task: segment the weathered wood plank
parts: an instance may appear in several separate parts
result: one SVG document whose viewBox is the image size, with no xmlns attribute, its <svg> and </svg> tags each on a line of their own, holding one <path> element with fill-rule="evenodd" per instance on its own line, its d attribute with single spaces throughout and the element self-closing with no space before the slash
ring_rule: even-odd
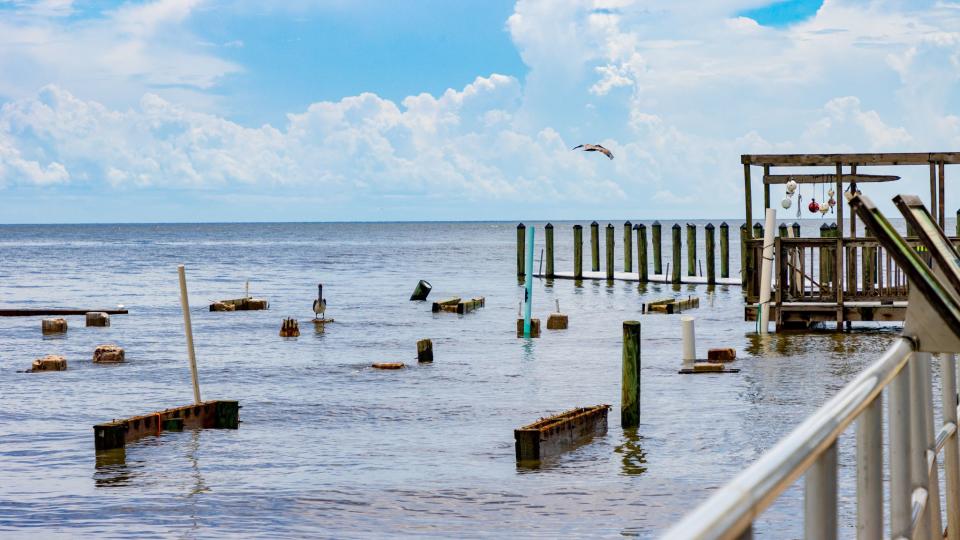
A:
<svg viewBox="0 0 960 540">
<path fill-rule="evenodd" d="M 960 164 L 960 152 L 936 152 L 934 153 L 861 153 L 839 154 L 747 154 L 741 156 L 741 163 L 745 165 L 794 166 L 833 166 L 838 164 L 847 166 L 851 165 L 870 166 L 899 165 L 925 165 L 930 162 L 942 161 L 947 164 Z"/>
<path fill-rule="evenodd" d="M 100 309 L 0 309 L 0 317 L 36 316 L 57 315 L 63 316 L 74 315 L 85 315 L 89 312 L 100 312 L 112 315 L 119 314 L 128 314 L 128 310 L 124 309 L 116 309 L 112 310 Z"/>
<path fill-rule="evenodd" d="M 836 174 L 771 174 L 764 176 L 763 180 L 765 184 L 785 184 L 792 180 L 799 184 L 812 184 L 831 183 L 836 181 Z M 889 182 L 899 180 L 901 176 L 891 175 L 849 174 L 843 174 L 842 179 L 843 183 L 880 182 Z"/>
<path fill-rule="evenodd" d="M 125 442 L 130 442 L 147 435 L 158 435 L 163 429 L 165 422 L 174 418 L 182 419 L 182 426 L 189 427 L 237 429 L 239 421 L 239 405 L 237 401 L 217 400 L 168 409 L 144 415 L 109 422 L 93 426 L 96 451 L 125 447 Z"/>
<path fill-rule="evenodd" d="M 518 462 L 535 462 L 561 453 L 570 447 L 585 441 L 596 435 L 604 435 L 607 430 L 607 417 L 610 406 L 604 404 L 591 407 L 577 408 L 538 421 L 514 430 L 516 458 Z"/>
</svg>

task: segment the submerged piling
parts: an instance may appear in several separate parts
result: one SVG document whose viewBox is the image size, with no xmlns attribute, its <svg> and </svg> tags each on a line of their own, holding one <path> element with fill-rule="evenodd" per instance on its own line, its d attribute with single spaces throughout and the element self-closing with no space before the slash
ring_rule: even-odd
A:
<svg viewBox="0 0 960 540">
<path fill-rule="evenodd" d="M 622 367 L 621 425 L 622 428 L 638 428 L 640 421 L 641 373 L 641 344 L 640 340 L 641 326 L 640 321 L 624 321 L 623 326 Z"/>
<path fill-rule="evenodd" d="M 573 259 L 574 269 L 574 278 L 578 280 L 582 279 L 583 271 L 583 241 L 582 237 L 583 235 L 582 226 L 576 223 L 573 227 L 574 261 Z"/>
<path fill-rule="evenodd" d="M 614 228 L 612 224 L 608 223 L 605 231 L 606 235 L 606 278 L 613 281 L 615 268 L 614 267 Z"/>
<path fill-rule="evenodd" d="M 679 224 L 675 223 L 672 228 L 672 283 L 681 283 L 681 228 Z"/>
<path fill-rule="evenodd" d="M 662 262 L 661 225 L 658 221 L 654 221 L 651 227 L 653 259 L 653 263 L 654 267 L 653 271 L 655 275 L 662 275 Z"/>
<path fill-rule="evenodd" d="M 729 278 L 729 227 L 726 222 L 722 222 L 720 226 L 720 258 L 721 278 Z"/>
<path fill-rule="evenodd" d="M 600 271 L 599 254 L 599 224 L 595 221 L 593 221 L 590 226 L 591 257 L 591 271 L 596 272 Z"/>
<path fill-rule="evenodd" d="M 546 258 L 546 278 L 554 278 L 554 226 L 550 223 L 546 223 L 545 228 Z"/>
<path fill-rule="evenodd" d="M 525 232 L 526 226 L 521 222 L 517 227 L 517 273 L 518 279 L 522 279 L 525 273 L 524 265 L 525 259 Z"/>
<path fill-rule="evenodd" d="M 696 276 L 696 226 L 689 223 L 686 225 L 687 241 L 687 276 Z"/>
<path fill-rule="evenodd" d="M 417 358 L 419 363 L 428 363 L 433 361 L 432 341 L 429 339 L 422 339 L 417 342 Z"/>
<path fill-rule="evenodd" d="M 705 252 L 708 284 L 714 284 L 716 280 L 715 271 L 715 252 L 714 229 L 713 223 L 708 223 L 705 227 Z"/>
<path fill-rule="evenodd" d="M 187 349 L 193 389 L 194 401 L 197 405 L 201 403 L 201 395 L 199 385 L 194 344 L 193 340 L 192 327 L 188 298 L 188 294 L 185 273 L 185 268 L 182 264 L 178 266 L 178 271 L 180 290 L 180 298 L 183 315 Z"/>
<path fill-rule="evenodd" d="M 632 266 L 632 245 L 633 247 L 632 238 L 632 225 L 629 220 L 624 223 L 623 237 L 624 241 L 624 272 L 628 273 L 633 271 Z"/>
<path fill-rule="evenodd" d="M 644 282 L 648 281 L 647 243 L 646 234 L 646 226 L 643 224 L 634 225 L 637 230 L 638 269 L 639 282 Z"/>
</svg>

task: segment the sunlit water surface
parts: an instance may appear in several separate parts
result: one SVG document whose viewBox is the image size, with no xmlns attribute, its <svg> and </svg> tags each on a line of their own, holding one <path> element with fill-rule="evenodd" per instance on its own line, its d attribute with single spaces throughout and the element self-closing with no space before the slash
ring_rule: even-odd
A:
<svg viewBox="0 0 960 540">
<path fill-rule="evenodd" d="M 678 376 L 680 340 L 679 316 L 640 315 L 642 303 L 676 294 L 672 286 L 537 280 L 534 284 L 534 315 L 544 320 L 558 299 L 571 327 L 530 341 L 515 338 L 515 321 L 522 292 L 515 275 L 515 223 L 429 224 L 285 224 L 0 226 L 0 307 L 110 308 L 123 303 L 131 313 L 113 317 L 110 328 L 84 328 L 83 317 L 70 317 L 66 337 L 42 338 L 39 318 L 0 318 L 0 536 L 193 537 L 562 536 L 655 536 L 755 459 L 884 350 L 898 329 L 870 323 L 848 334 L 814 333 L 757 337 L 744 319 L 740 287 L 681 286 L 680 293 L 698 295 L 702 306 L 694 311 L 699 352 L 715 346 L 736 347 L 741 374 Z M 203 398 L 241 401 L 240 429 L 172 432 L 131 443 L 122 454 L 95 455 L 91 425 L 192 401 L 175 266 L 186 264 Z M 612 405 L 609 433 L 535 469 L 519 469 L 515 463 L 513 429 L 551 413 L 600 402 Z M 642 425 L 633 433 L 619 428 L 622 320 L 642 321 Z M 756 533 L 769 537 L 801 536 L 802 486 L 794 486 L 758 523 Z M 486 296 L 486 307 L 468 315 L 432 314 L 429 304 L 407 300 L 418 279 L 433 283 L 431 298 Z M 841 535 L 852 536 L 852 441 L 844 437 L 841 448 Z M 213 299 L 241 297 L 248 278 L 252 294 L 270 299 L 268 312 L 209 313 L 205 307 Z M 323 282 L 331 324 L 320 334 L 308 323 L 317 282 Z M 67 372 L 19 374 L 43 354 L 65 354 L 70 365 Z M 556 227 L 557 270 L 572 268 L 571 222 Z M 126 348 L 127 364 L 92 365 L 93 347 L 113 342 Z M 416 365 L 415 341 L 433 339 L 435 363 Z M 282 317 L 299 318 L 302 335 L 294 340 L 277 337 Z M 739 276 L 738 232 L 731 229 L 732 276 Z M 407 362 L 403 371 L 376 371 L 371 362 Z M 665 254 L 669 253 L 669 222 L 664 222 Z M 538 251 L 544 237 L 538 222 Z"/>
</svg>

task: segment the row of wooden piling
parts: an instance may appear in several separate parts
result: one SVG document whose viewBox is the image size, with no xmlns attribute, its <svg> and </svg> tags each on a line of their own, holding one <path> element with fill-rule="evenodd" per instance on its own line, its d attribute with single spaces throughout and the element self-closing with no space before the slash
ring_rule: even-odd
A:
<svg viewBox="0 0 960 540">
<path fill-rule="evenodd" d="M 652 261 L 653 275 L 663 275 L 662 239 L 662 226 L 658 220 L 651 225 L 651 236 L 652 260 L 648 262 L 647 228 L 645 224 L 636 224 L 626 221 L 623 225 L 623 272 L 634 273 L 634 234 L 636 237 L 637 272 L 640 282 L 649 281 L 648 270 Z M 716 283 L 716 248 L 715 227 L 711 222 L 704 227 L 706 275 L 707 283 Z M 675 223 L 672 227 L 672 265 L 671 282 L 681 283 L 682 227 Z M 697 226 L 692 224 L 686 224 L 687 255 L 686 260 L 687 276 L 696 276 L 698 272 L 697 257 Z M 575 279 L 583 279 L 583 227 L 578 224 L 573 226 L 573 273 Z M 605 258 L 607 279 L 614 279 L 615 269 L 615 227 L 608 223 L 605 229 Z M 555 277 L 554 250 L 554 227 L 550 222 L 544 226 L 545 236 L 545 278 Z M 720 226 L 720 278 L 729 278 L 729 225 L 724 221 Z M 600 272 L 600 225 L 595 221 L 590 224 L 590 253 L 591 271 Z M 526 232 L 526 226 L 521 222 L 517 227 L 517 276 L 523 278 L 525 271 L 525 260 L 524 255 Z"/>
</svg>

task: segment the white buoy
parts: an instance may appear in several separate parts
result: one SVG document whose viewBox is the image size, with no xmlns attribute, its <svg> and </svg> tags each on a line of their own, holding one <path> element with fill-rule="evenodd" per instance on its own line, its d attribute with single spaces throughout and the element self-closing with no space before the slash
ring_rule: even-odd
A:
<svg viewBox="0 0 960 540">
<path fill-rule="evenodd" d="M 696 345 L 695 340 L 694 317 L 690 316 L 683 316 L 680 318 L 682 327 L 682 338 L 683 342 L 682 349 L 682 359 L 684 367 L 692 368 L 696 360 Z"/>
<path fill-rule="evenodd" d="M 771 296 L 771 290 L 775 235 L 776 211 L 773 209 L 766 209 L 763 243 L 759 305 L 758 315 L 759 321 L 759 332 L 762 334 L 768 334 L 769 311 L 769 307 Z"/>
</svg>

